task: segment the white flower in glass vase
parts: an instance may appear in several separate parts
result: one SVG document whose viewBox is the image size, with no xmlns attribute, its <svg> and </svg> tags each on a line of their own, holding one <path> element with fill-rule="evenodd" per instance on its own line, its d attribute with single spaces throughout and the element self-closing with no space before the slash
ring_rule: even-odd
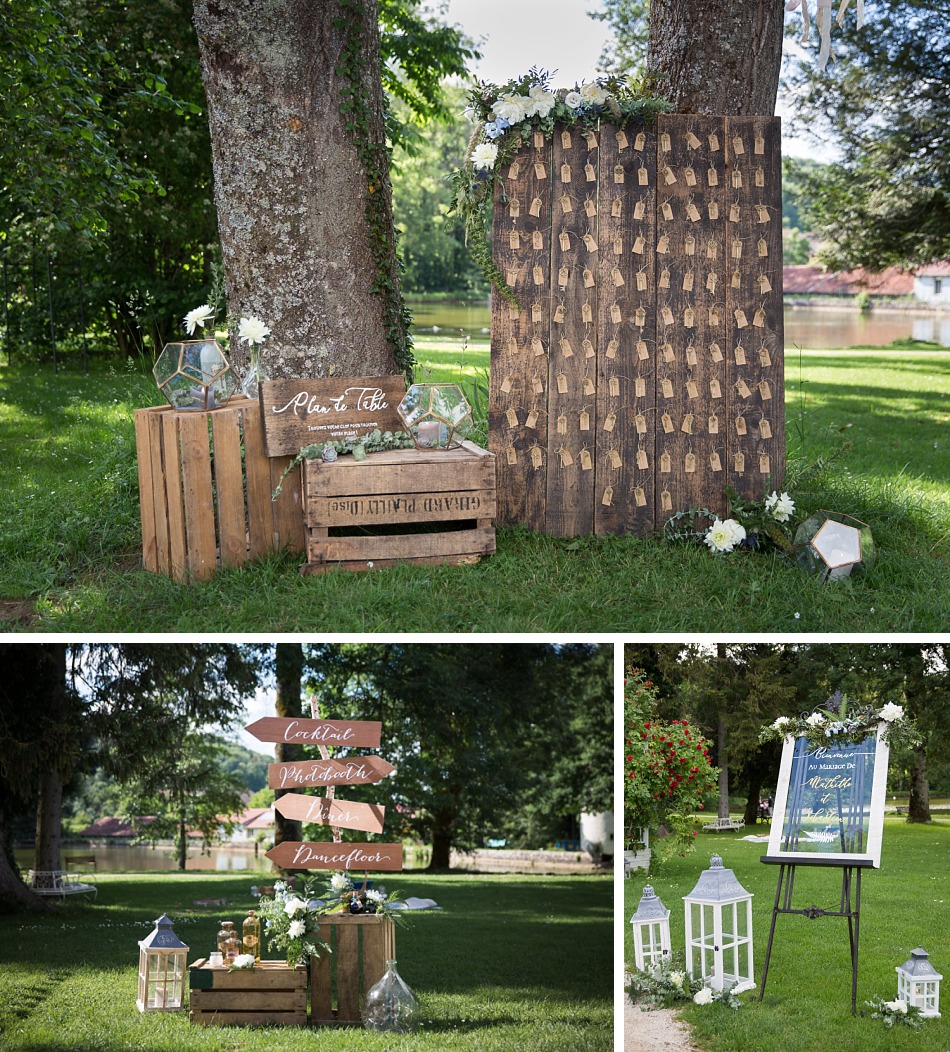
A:
<svg viewBox="0 0 950 1052">
<path fill-rule="evenodd" d="M 264 341 L 270 333 L 270 329 L 256 316 L 241 317 L 239 322 L 238 335 L 239 340 L 249 346 L 249 362 L 247 371 L 242 381 L 242 391 L 246 397 L 257 400 L 261 383 L 268 380 L 260 361 L 260 351 Z"/>
<path fill-rule="evenodd" d="M 472 165 L 477 169 L 484 170 L 489 170 L 494 167 L 497 157 L 498 151 L 498 147 L 491 143 L 482 143 L 475 146 L 472 151 L 471 158 Z"/>
<path fill-rule="evenodd" d="M 881 720 L 889 723 L 901 720 L 904 715 L 904 711 L 903 707 L 894 703 L 888 703 L 883 706 L 878 715 Z"/>
<path fill-rule="evenodd" d="M 185 329 L 189 335 L 194 335 L 196 330 L 203 328 L 214 315 L 214 308 L 207 304 L 203 304 L 187 313 L 184 318 Z"/>
</svg>

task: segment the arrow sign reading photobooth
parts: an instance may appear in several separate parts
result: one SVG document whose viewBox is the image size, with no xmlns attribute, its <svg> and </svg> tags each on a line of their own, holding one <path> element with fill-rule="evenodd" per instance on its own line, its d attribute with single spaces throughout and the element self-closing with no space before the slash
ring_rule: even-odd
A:
<svg viewBox="0 0 950 1052">
<path fill-rule="evenodd" d="M 394 871 L 402 869 L 402 845 L 398 843 L 382 844 L 354 843 L 296 842 L 285 841 L 264 854 L 280 868 L 290 869 L 379 870 Z"/>
<path fill-rule="evenodd" d="M 289 819 L 351 829 L 356 829 L 372 833 L 382 833 L 385 810 L 383 806 L 291 793 L 287 793 L 275 800 L 275 809 Z"/>
<path fill-rule="evenodd" d="M 381 723 L 377 721 L 342 721 L 296 718 L 264 717 L 244 728 L 260 741 L 300 744 L 376 748 L 380 745 Z"/>
<path fill-rule="evenodd" d="M 376 783 L 394 772 L 397 768 L 375 755 L 344 760 L 319 760 L 268 764 L 268 784 L 269 788 L 282 789 L 303 786 L 332 786 L 340 784 L 356 785 Z"/>
</svg>

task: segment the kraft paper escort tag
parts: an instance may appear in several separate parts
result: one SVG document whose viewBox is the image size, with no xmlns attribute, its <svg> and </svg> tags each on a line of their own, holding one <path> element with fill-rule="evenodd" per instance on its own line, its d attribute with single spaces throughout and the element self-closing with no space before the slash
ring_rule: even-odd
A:
<svg viewBox="0 0 950 1052">
<path fill-rule="evenodd" d="M 741 170 L 737 169 L 733 169 L 731 177 L 731 184 L 733 189 L 741 189 L 743 185 L 743 178 Z"/>
<path fill-rule="evenodd" d="M 613 491 L 613 487 L 607 486 L 604 490 L 601 502 L 603 506 L 609 507 L 612 505 Z"/>
<path fill-rule="evenodd" d="M 543 314 L 542 304 L 539 302 L 532 303 L 531 312 L 531 320 L 533 324 L 541 323 Z"/>
<path fill-rule="evenodd" d="M 612 250 L 615 255 L 623 255 L 623 240 L 621 236 L 618 235 L 612 238 Z"/>
<path fill-rule="evenodd" d="M 570 237 L 567 231 L 562 231 L 559 235 L 559 246 L 562 252 L 570 251 L 571 245 Z"/>
<path fill-rule="evenodd" d="M 619 218 L 622 216 L 623 204 L 621 197 L 615 197 L 612 202 L 611 207 L 611 217 L 615 218 Z"/>
<path fill-rule="evenodd" d="M 508 173 L 508 178 L 513 180 L 517 179 L 520 173 L 520 162 L 514 159 L 509 166 Z"/>
<path fill-rule="evenodd" d="M 608 392 L 611 397 L 618 397 L 620 393 L 620 387 L 619 378 L 616 376 L 610 376 L 608 383 Z"/>
<path fill-rule="evenodd" d="M 738 474 L 744 474 L 745 468 L 745 456 L 741 451 L 734 454 L 734 471 Z"/>
<path fill-rule="evenodd" d="M 609 413 L 605 418 L 603 426 L 603 430 L 607 432 L 612 432 L 616 424 L 616 413 Z"/>
<path fill-rule="evenodd" d="M 709 380 L 710 397 L 714 399 L 718 399 L 722 397 L 721 385 L 718 378 L 713 378 Z"/>
<path fill-rule="evenodd" d="M 591 288 L 595 287 L 595 279 L 593 273 L 590 269 L 585 268 L 583 272 L 583 282 L 584 288 Z"/>
<path fill-rule="evenodd" d="M 634 207 L 633 218 L 636 220 L 643 220 L 645 215 L 645 202 L 641 199 L 635 203 Z"/>
<path fill-rule="evenodd" d="M 765 183 L 765 178 L 763 169 L 760 167 L 755 169 L 754 174 L 754 183 L 755 187 L 760 188 L 764 187 Z"/>
<path fill-rule="evenodd" d="M 509 408 L 506 412 L 506 417 L 508 426 L 513 428 L 518 426 L 519 422 L 516 410 L 513 408 Z"/>
<path fill-rule="evenodd" d="M 671 152 L 671 139 L 669 133 L 663 131 L 659 138 L 659 147 L 661 152 Z"/>
<path fill-rule="evenodd" d="M 635 138 L 634 145 L 634 150 L 641 151 L 645 148 L 646 140 L 646 136 L 644 132 L 638 132 Z"/>
<path fill-rule="evenodd" d="M 585 338 L 582 342 L 582 350 L 586 359 L 589 359 L 595 357 L 595 349 L 593 343 L 589 338 Z"/>
<path fill-rule="evenodd" d="M 710 152 L 716 152 L 720 149 L 720 145 L 718 136 L 714 131 L 708 134 L 707 140 Z"/>
<path fill-rule="evenodd" d="M 762 368 L 767 368 L 771 367 L 771 360 L 768 348 L 763 345 L 758 348 L 759 363 Z"/>
<path fill-rule="evenodd" d="M 711 240 L 707 243 L 706 254 L 707 259 L 714 259 L 718 258 L 718 246 L 717 241 Z"/>
<path fill-rule="evenodd" d="M 689 233 L 684 240 L 684 251 L 687 256 L 695 256 L 696 239 Z"/>
<path fill-rule="evenodd" d="M 684 310 L 683 319 L 684 328 L 689 329 L 694 328 L 694 311 L 692 307 L 688 307 Z"/>
<path fill-rule="evenodd" d="M 718 306 L 709 307 L 708 316 L 708 322 L 711 327 L 718 327 L 720 323 L 720 314 Z"/>
<path fill-rule="evenodd" d="M 615 303 L 610 306 L 610 321 L 614 324 L 620 324 L 622 321 L 622 313 L 620 305 Z"/>
<path fill-rule="evenodd" d="M 585 302 L 582 306 L 582 322 L 586 324 L 592 322 L 593 318 L 592 306 L 591 306 L 590 302 Z"/>
<path fill-rule="evenodd" d="M 587 250 L 592 253 L 598 251 L 598 245 L 596 240 L 590 233 L 586 233 L 582 239 Z"/>
<path fill-rule="evenodd" d="M 672 511 L 672 496 L 668 490 L 664 489 L 661 493 L 660 498 L 661 510 L 666 511 Z"/>
<path fill-rule="evenodd" d="M 660 274 L 658 284 L 659 288 L 670 289 L 670 268 L 664 267 Z"/>
<path fill-rule="evenodd" d="M 701 220 L 701 215 L 695 204 L 691 201 L 689 201 L 686 208 L 686 212 L 689 219 L 693 222 L 697 222 Z"/>
<path fill-rule="evenodd" d="M 534 266 L 532 271 L 533 275 L 533 279 L 535 286 L 542 286 L 546 283 L 543 268 L 540 266 Z"/>
<path fill-rule="evenodd" d="M 615 137 L 618 149 L 625 149 L 629 145 L 627 137 L 624 130 L 620 129 L 615 132 Z"/>
<path fill-rule="evenodd" d="M 645 341 L 641 339 L 636 342 L 636 349 L 639 361 L 644 361 L 649 359 L 649 352 L 648 347 Z"/>
<path fill-rule="evenodd" d="M 636 506 L 641 507 L 645 507 L 647 502 L 644 489 L 641 485 L 634 488 L 634 497 Z"/>
<path fill-rule="evenodd" d="M 681 424 L 681 432 L 687 434 L 693 434 L 693 426 L 694 416 L 690 413 L 686 413 Z"/>
<path fill-rule="evenodd" d="M 711 271 L 707 275 L 705 286 L 710 293 L 715 293 L 717 284 L 717 274 Z"/>
<path fill-rule="evenodd" d="M 688 292 L 693 292 L 695 275 L 693 270 L 690 269 L 684 272 L 682 283 L 682 290 Z"/>
<path fill-rule="evenodd" d="M 590 162 L 587 162 L 584 167 L 585 176 L 586 182 L 596 182 L 596 170 Z"/>
<path fill-rule="evenodd" d="M 691 130 L 687 130 L 686 141 L 689 148 L 694 150 L 699 148 L 701 144 L 700 139 Z"/>
<path fill-rule="evenodd" d="M 536 428 L 539 416 L 539 411 L 534 409 L 529 412 L 525 422 L 525 426 L 532 429 Z"/>
<path fill-rule="evenodd" d="M 668 399 L 672 399 L 674 395 L 674 391 L 672 381 L 668 378 L 664 378 L 661 382 L 661 391 L 664 398 Z"/>
<path fill-rule="evenodd" d="M 512 466 L 517 464 L 517 454 L 513 446 L 509 445 L 506 449 L 506 459 L 508 465 Z"/>
<path fill-rule="evenodd" d="M 733 152 L 738 156 L 745 154 L 745 148 L 741 136 L 735 135 L 732 140 Z"/>
<path fill-rule="evenodd" d="M 745 381 L 741 376 L 736 382 L 736 388 L 740 396 L 744 399 L 751 398 L 751 391 Z"/>
<path fill-rule="evenodd" d="M 562 290 L 567 288 L 569 278 L 569 269 L 566 267 L 560 267 L 558 273 L 558 285 Z"/>
<path fill-rule="evenodd" d="M 586 143 L 588 150 L 596 149 L 598 145 L 595 132 L 588 129 L 583 132 L 582 135 Z"/>
<path fill-rule="evenodd" d="M 625 181 L 625 174 L 623 166 L 618 164 L 613 168 L 613 180 L 615 184 L 623 184 Z"/>
<path fill-rule="evenodd" d="M 621 457 L 619 453 L 616 449 L 611 449 L 608 454 L 608 457 L 611 468 L 618 470 L 623 467 Z"/>
<path fill-rule="evenodd" d="M 642 448 L 638 448 L 636 456 L 636 465 L 639 470 L 649 470 L 649 458 L 646 450 Z"/>
<path fill-rule="evenodd" d="M 719 185 L 718 175 L 717 171 L 714 167 L 710 167 L 707 171 L 707 185 L 710 187 L 715 187 Z"/>
<path fill-rule="evenodd" d="M 719 219 L 719 206 L 717 201 L 709 201 L 707 208 L 708 216 L 711 221 L 715 221 Z"/>
<path fill-rule="evenodd" d="M 644 328 L 646 324 L 646 312 L 645 308 L 641 306 L 636 309 L 635 316 L 635 324 L 640 328 Z"/>
<path fill-rule="evenodd" d="M 695 367 L 698 363 L 697 354 L 694 345 L 690 343 L 686 348 L 685 353 L 686 364 L 690 367 Z"/>
<path fill-rule="evenodd" d="M 536 149 L 542 149 L 545 144 L 545 137 L 543 131 L 535 129 L 532 138 L 533 140 L 533 144 Z"/>
<path fill-rule="evenodd" d="M 636 287 L 638 291 L 645 291 L 647 287 L 647 275 L 644 269 L 637 270 L 636 279 Z"/>
<path fill-rule="evenodd" d="M 759 470 L 761 474 L 770 474 L 770 457 L 768 453 L 763 452 L 759 454 Z"/>
<path fill-rule="evenodd" d="M 638 235 L 635 240 L 632 249 L 632 253 L 642 255 L 645 247 L 645 240 L 642 235 Z"/>
<path fill-rule="evenodd" d="M 756 132 L 754 139 L 754 154 L 759 155 L 764 155 L 765 151 L 765 140 L 764 135 L 760 132 Z"/>
<path fill-rule="evenodd" d="M 734 289 L 741 289 L 741 270 L 736 269 L 731 273 L 730 287 Z"/>
<path fill-rule="evenodd" d="M 559 303 L 555 309 L 553 317 L 553 321 L 558 324 L 563 323 L 565 318 L 565 307 L 563 303 Z"/>
<path fill-rule="evenodd" d="M 684 179 L 688 187 L 694 187 L 697 185 L 697 181 L 695 171 L 691 166 L 684 169 Z"/>
<path fill-rule="evenodd" d="M 717 414 L 711 414 L 708 419 L 708 431 L 711 436 L 719 433 L 719 422 Z"/>
<path fill-rule="evenodd" d="M 772 431 L 770 423 L 767 418 L 763 418 L 759 423 L 760 437 L 763 439 L 772 439 Z"/>
<path fill-rule="evenodd" d="M 735 346 L 734 351 L 734 359 L 736 365 L 745 365 L 747 362 L 745 351 L 741 343 Z"/>
<path fill-rule="evenodd" d="M 743 248 L 741 240 L 738 237 L 734 237 L 731 244 L 731 253 L 733 258 L 737 260 L 741 258 Z"/>
<path fill-rule="evenodd" d="M 669 453 L 663 452 L 660 457 L 660 473 L 671 473 L 672 467 L 672 459 Z"/>
<path fill-rule="evenodd" d="M 532 379 L 532 386 L 535 394 L 544 394 L 544 384 L 542 379 L 539 374 L 536 374 Z"/>
<path fill-rule="evenodd" d="M 542 202 L 540 197 L 534 197 L 529 208 L 529 214 L 533 217 L 540 217 L 542 208 Z"/>
<path fill-rule="evenodd" d="M 584 207 L 585 215 L 589 218 L 593 218 L 597 216 L 597 207 L 595 201 L 590 196 L 585 199 Z"/>
<path fill-rule="evenodd" d="M 692 453 L 687 453 L 684 459 L 684 471 L 688 474 L 695 473 L 696 469 L 696 456 Z"/>
<path fill-rule="evenodd" d="M 768 257 L 768 246 L 766 241 L 764 238 L 760 238 L 757 243 L 757 253 L 760 258 Z"/>
<path fill-rule="evenodd" d="M 772 286 L 767 275 L 761 274 L 758 279 L 759 293 L 764 294 L 772 291 Z"/>
<path fill-rule="evenodd" d="M 563 414 L 557 417 L 556 428 L 558 434 L 563 435 L 567 433 L 568 425 L 567 416 Z"/>
<path fill-rule="evenodd" d="M 771 399 L 771 390 L 768 381 L 763 379 L 759 382 L 758 387 L 762 400 L 767 401 Z"/>
<path fill-rule="evenodd" d="M 647 422 L 645 416 L 641 413 L 637 413 L 635 417 L 635 427 L 638 434 L 645 434 L 647 430 Z"/>
<path fill-rule="evenodd" d="M 508 342 L 508 350 L 509 354 L 517 354 L 520 349 L 517 340 L 514 336 L 510 336 Z"/>
<path fill-rule="evenodd" d="M 766 317 L 764 309 L 760 307 L 755 312 L 753 318 L 753 326 L 761 328 L 765 327 L 766 321 Z"/>
<path fill-rule="evenodd" d="M 744 417 L 740 415 L 735 419 L 735 429 L 738 436 L 745 436 L 747 433 L 747 426 Z"/>
<path fill-rule="evenodd" d="M 765 205 L 760 204 L 755 206 L 755 210 L 757 214 L 757 223 L 761 224 L 770 223 L 770 217 L 768 209 Z"/>
<path fill-rule="evenodd" d="M 690 399 L 696 399 L 699 393 L 697 384 L 694 380 L 690 379 L 686 381 L 686 387 L 687 397 Z"/>
<path fill-rule="evenodd" d="M 664 413 L 661 418 L 661 421 L 664 433 L 670 434 L 674 432 L 675 428 L 670 414 Z"/>
<path fill-rule="evenodd" d="M 661 213 L 665 221 L 672 221 L 673 217 L 673 212 L 672 207 L 669 201 L 664 201 L 661 207 Z"/>
<path fill-rule="evenodd" d="M 579 429 L 582 431 L 590 431 L 590 415 L 588 411 L 584 409 L 579 416 Z"/>
<path fill-rule="evenodd" d="M 571 199 L 568 195 L 565 194 L 560 197 L 560 204 L 563 215 L 573 212 L 573 203 Z"/>
<path fill-rule="evenodd" d="M 615 359 L 619 350 L 619 341 L 616 339 L 611 339 L 608 343 L 606 350 L 606 357 L 609 359 Z"/>
<path fill-rule="evenodd" d="M 675 173 L 671 167 L 667 166 L 663 169 L 664 185 L 673 185 L 678 181 Z"/>
<path fill-rule="evenodd" d="M 709 456 L 709 464 L 712 472 L 720 472 L 722 469 L 721 460 L 718 451 L 712 451 Z"/>
<path fill-rule="evenodd" d="M 542 250 L 544 242 L 542 233 L 539 229 L 532 232 L 532 246 L 533 250 L 538 251 Z"/>
<path fill-rule="evenodd" d="M 563 149 L 568 150 L 572 148 L 572 139 L 570 131 L 565 129 L 561 133 L 561 145 Z"/>
<path fill-rule="evenodd" d="M 729 222 L 734 223 L 740 222 L 741 214 L 741 210 L 739 205 L 734 203 L 730 206 L 729 215 Z"/>
<path fill-rule="evenodd" d="M 516 230 L 509 231 L 509 248 L 516 251 L 520 249 L 520 233 Z"/>
<path fill-rule="evenodd" d="M 534 357 L 540 357 L 545 355 L 545 348 L 542 341 L 538 336 L 531 339 L 531 347 Z"/>
<path fill-rule="evenodd" d="M 509 216 L 514 219 L 520 217 L 520 202 L 516 199 L 511 199 L 509 203 Z"/>
<path fill-rule="evenodd" d="M 501 391 L 506 394 L 510 393 L 512 389 L 513 384 L 511 375 L 509 374 L 505 376 L 505 377 L 501 385 Z"/>
<path fill-rule="evenodd" d="M 625 280 L 619 268 L 613 268 L 611 275 L 611 279 L 614 287 L 621 287 L 625 285 Z"/>
<path fill-rule="evenodd" d="M 670 239 L 669 235 L 664 234 L 659 239 L 657 243 L 657 254 L 665 254 L 669 253 Z"/>
<path fill-rule="evenodd" d="M 641 165 L 637 171 L 637 179 L 638 185 L 643 186 L 649 185 L 649 176 L 648 169 Z"/>
<path fill-rule="evenodd" d="M 561 447 L 558 451 L 562 466 L 568 467 L 574 464 L 573 458 L 569 450 L 565 447 Z"/>
<path fill-rule="evenodd" d="M 646 382 L 645 378 L 641 376 L 637 376 L 635 379 L 635 397 L 641 398 L 646 396 Z M 618 395 L 619 393 L 619 383 L 618 385 Z"/>
<path fill-rule="evenodd" d="M 662 344 L 661 351 L 662 361 L 667 364 L 671 363 L 675 361 L 675 352 L 673 346 L 669 342 L 665 342 Z"/>
<path fill-rule="evenodd" d="M 538 180 L 546 180 L 546 169 L 544 164 L 540 162 L 535 162 L 533 167 L 535 176 Z"/>
<path fill-rule="evenodd" d="M 662 320 L 665 325 L 672 325 L 674 322 L 674 316 L 671 308 L 667 305 L 662 308 L 661 315 Z"/>
<path fill-rule="evenodd" d="M 559 341 L 559 349 L 564 357 L 568 358 L 573 356 L 573 349 L 569 339 L 562 337 Z"/>
<path fill-rule="evenodd" d="M 571 183 L 572 179 L 572 171 L 570 165 L 565 163 L 561 167 L 561 182 L 565 184 Z"/>
<path fill-rule="evenodd" d="M 537 470 L 542 466 L 542 454 L 541 450 L 537 445 L 531 448 L 530 454 L 532 467 Z"/>
<path fill-rule="evenodd" d="M 715 342 L 709 345 L 709 350 L 712 361 L 717 363 L 723 361 L 724 357 L 719 344 Z"/>
<path fill-rule="evenodd" d="M 518 279 L 519 273 L 518 269 L 508 268 L 505 273 L 505 281 L 510 286 L 514 286 Z"/>
</svg>

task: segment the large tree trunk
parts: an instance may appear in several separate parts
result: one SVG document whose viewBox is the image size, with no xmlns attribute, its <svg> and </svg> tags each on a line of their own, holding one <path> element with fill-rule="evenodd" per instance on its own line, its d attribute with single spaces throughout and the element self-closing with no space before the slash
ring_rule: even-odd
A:
<svg viewBox="0 0 950 1052">
<path fill-rule="evenodd" d="M 304 656 L 301 644 L 278 644 L 276 646 L 275 670 L 276 690 L 275 708 L 279 717 L 302 717 L 301 696 Z M 275 846 L 286 841 L 302 841 L 302 822 L 285 818 L 275 810 Z M 274 749 L 276 762 L 288 762 L 301 758 L 301 746 L 278 742 Z M 292 790 L 279 790 L 275 790 L 275 799 Z"/>
<path fill-rule="evenodd" d="M 47 908 L 47 903 L 28 888 L 20 878 L 14 866 L 9 843 L 5 841 L 0 844 L 0 912 L 28 909 L 33 910 L 42 910 Z M 2 812 L 0 812 L 0 830 L 6 828 Z"/>
<path fill-rule="evenodd" d="M 674 111 L 684 113 L 770 116 L 774 114 L 780 70 L 784 27 L 784 0 L 655 0 L 651 0 L 649 52 L 649 68 L 658 78 L 657 90 L 673 103 Z"/>
<path fill-rule="evenodd" d="M 915 748 L 910 774 L 911 776 L 910 792 L 907 821 L 911 823 L 928 823 L 932 820 L 930 811 L 929 798 L 929 783 L 927 772 L 925 747 L 921 745 Z"/>
<path fill-rule="evenodd" d="M 63 774 L 59 760 L 54 758 L 40 778 L 34 857 L 34 869 L 42 871 L 57 871 L 62 869 L 61 856 L 61 838 Z M 66 643 L 43 644 L 37 648 L 40 665 L 36 674 L 45 681 L 47 695 L 46 717 L 55 734 L 61 734 L 69 719 L 66 690 Z"/>
<path fill-rule="evenodd" d="M 376 0 L 195 0 L 194 5 L 212 141 L 216 201 L 232 330 L 231 356 L 240 367 L 246 360 L 246 348 L 238 346 L 233 322 L 241 315 L 256 314 L 273 330 L 263 362 L 272 378 L 386 374 L 408 366 L 394 238 L 385 133 Z"/>
<path fill-rule="evenodd" d="M 446 830 L 437 830 L 433 832 L 432 843 L 432 851 L 428 871 L 445 871 L 450 870 L 452 837 L 451 832 Z"/>
</svg>

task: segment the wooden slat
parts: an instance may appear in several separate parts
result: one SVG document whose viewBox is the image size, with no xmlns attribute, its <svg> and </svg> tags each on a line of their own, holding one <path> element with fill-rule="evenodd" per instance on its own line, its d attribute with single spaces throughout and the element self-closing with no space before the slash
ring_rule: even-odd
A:
<svg viewBox="0 0 950 1052">
<path fill-rule="evenodd" d="M 545 436 L 547 425 L 547 367 L 551 321 L 547 289 L 549 280 L 551 220 L 550 181 L 551 149 L 548 143 L 539 148 L 529 145 L 516 152 L 513 162 L 517 175 L 508 167 L 502 190 L 496 191 L 493 226 L 493 253 L 503 273 L 509 277 L 520 306 L 516 308 L 493 291 L 492 347 L 490 376 L 489 447 L 494 454 L 499 493 L 504 496 L 499 505 L 499 522 L 523 522 L 538 529 L 543 528 L 546 471 Z M 537 216 L 530 213 L 536 198 L 540 205 Z M 535 165 L 544 165 L 544 177 L 540 177 Z M 517 234 L 517 247 L 510 238 Z"/>
<path fill-rule="evenodd" d="M 570 130 L 570 147 L 560 131 L 554 135 L 551 249 L 551 294 L 552 316 L 548 379 L 547 465 L 545 531 L 559 537 L 591 532 L 593 525 L 594 459 L 596 455 L 596 393 L 585 390 L 585 377 L 595 383 L 597 334 L 594 321 L 585 321 L 585 309 L 596 320 L 598 307 L 599 251 L 597 219 L 597 147 L 590 148 L 578 129 Z M 572 210 L 565 212 L 561 203 L 567 197 Z M 562 182 L 562 173 L 570 171 L 570 183 Z"/>
<path fill-rule="evenodd" d="M 281 485 L 281 492 L 272 503 L 274 525 L 278 550 L 287 550 L 296 552 L 305 550 L 306 538 L 304 527 L 301 490 L 300 485 L 300 469 L 298 468 L 289 474 Z M 287 457 L 274 457 L 269 459 L 271 477 L 270 482 L 272 492 L 277 486 L 281 476 L 293 458 Z"/>
<path fill-rule="evenodd" d="M 334 954 L 336 967 L 337 1023 L 350 1022 L 360 1022 L 360 979 L 359 956 L 359 927 L 341 925 L 336 928 Z"/>
<path fill-rule="evenodd" d="M 742 246 L 740 289 L 731 288 L 726 313 L 729 348 L 729 395 L 732 405 L 731 447 L 727 472 L 728 481 L 741 496 L 754 499 L 778 485 L 784 473 L 785 440 L 784 417 L 784 381 L 780 124 L 778 118 L 730 117 L 726 119 L 731 200 L 739 204 L 739 217 L 729 235 L 738 237 Z M 735 346 L 742 345 L 746 364 L 735 362 Z M 731 173 L 740 173 L 742 186 L 732 187 Z M 741 416 L 746 432 L 740 436 L 734 422 Z M 763 276 L 772 289 L 764 291 L 759 283 Z M 759 255 L 759 241 L 763 242 L 766 255 Z M 762 437 L 763 419 L 766 430 L 772 437 Z M 737 453 L 743 458 L 742 471 L 736 459 Z M 740 390 L 742 382 L 750 394 Z"/>
<path fill-rule="evenodd" d="M 306 1008 L 290 1012 L 221 1012 L 215 1011 L 208 1013 L 193 1010 L 190 1014 L 190 1022 L 195 1025 L 212 1026 L 254 1026 L 273 1025 L 302 1027 L 307 1025 Z"/>
<path fill-rule="evenodd" d="M 140 508 L 140 514 L 143 548 L 143 565 L 146 570 L 157 572 L 159 568 L 157 563 L 155 510 L 153 488 L 154 472 L 149 435 L 149 416 L 153 411 L 149 409 L 137 409 L 134 415 L 136 442 Z"/>
<path fill-rule="evenodd" d="M 474 529 L 440 533 L 381 536 L 330 537 L 318 544 L 325 562 L 346 561 L 364 562 L 369 561 L 410 559 L 414 561 L 422 561 L 433 557 L 472 556 L 488 554 L 495 550 L 495 536 L 493 530 Z M 309 560 L 315 561 L 312 552 Z"/>
<path fill-rule="evenodd" d="M 208 579 L 216 569 L 216 547 L 215 543 L 210 453 L 208 431 L 208 415 L 204 413 L 178 413 L 178 422 L 182 462 L 183 503 L 185 511 L 187 560 L 189 574 L 196 579 Z"/>
<path fill-rule="evenodd" d="M 307 524 L 323 527 L 347 526 L 356 523 L 367 527 L 384 524 L 460 520 L 495 516 L 495 504 L 492 490 L 458 490 L 454 489 L 449 493 L 411 491 L 370 496 L 343 496 L 309 500 L 306 509 Z"/>
<path fill-rule="evenodd" d="M 390 938 L 394 923 L 386 917 L 375 918 L 378 923 L 362 926 L 362 938 L 363 988 L 364 994 L 381 979 L 385 972 L 387 959 L 394 959 L 394 955 L 387 956 L 387 952 L 394 947 L 394 938 L 392 947 Z"/>
<path fill-rule="evenodd" d="M 166 439 L 168 423 L 175 424 L 178 414 L 156 414 L 148 420 L 149 440 L 149 452 L 152 462 L 152 503 L 155 515 L 155 546 L 157 567 L 161 572 L 178 575 L 181 571 L 173 568 L 170 553 L 168 493 L 168 471 L 172 471 L 173 479 L 178 477 L 177 444 L 177 434 L 173 429 L 171 437 Z M 180 499 L 173 483 L 172 490 L 173 501 L 177 498 L 178 515 L 175 524 L 182 519 Z"/>
<path fill-rule="evenodd" d="M 328 1024 L 334 1021 L 332 1006 L 332 954 L 325 953 L 320 957 L 310 957 L 310 977 L 311 1025 Z M 332 947 L 331 940 L 324 931 L 324 925 L 322 921 L 320 937 Z"/>
<path fill-rule="evenodd" d="M 330 464 L 309 460 L 304 462 L 305 487 L 308 503 L 315 497 L 327 497 L 383 495 L 401 492 L 432 493 L 494 489 L 493 462 L 490 458 L 478 457 L 463 449 L 428 453 L 412 450 L 394 452 L 387 462 L 376 460 L 372 454 L 364 461 L 354 461 L 350 458 L 340 459 Z"/>
<path fill-rule="evenodd" d="M 658 151 L 658 178 L 657 235 L 670 238 L 670 252 L 664 257 L 658 255 L 658 395 L 657 399 L 658 525 L 673 513 L 703 506 L 724 511 L 725 450 L 723 441 L 728 423 L 724 417 L 726 386 L 724 332 L 726 301 L 724 258 L 727 199 L 725 187 L 724 123 L 721 118 L 664 114 L 658 124 L 659 146 L 669 144 L 669 151 Z M 716 362 L 710 348 L 719 346 L 723 359 Z M 664 431 L 665 416 L 672 422 L 673 432 Z M 663 492 L 671 494 L 667 509 L 663 507 Z M 718 219 L 710 216 L 710 204 L 718 209 Z M 715 186 L 709 186 L 709 171 L 715 172 Z M 710 141 L 718 142 L 718 149 L 711 149 Z"/>
<path fill-rule="evenodd" d="M 179 412 L 171 410 L 161 414 L 162 435 L 161 440 L 166 507 L 168 549 L 164 564 L 164 571 L 177 579 L 186 579 L 188 572 L 188 556 L 186 538 L 186 514 L 183 501 L 180 448 Z"/>
<path fill-rule="evenodd" d="M 216 516 L 221 566 L 233 566 L 243 564 L 247 558 L 247 531 L 245 515 L 244 481 L 242 467 L 239 424 L 239 411 L 235 409 L 225 409 L 211 413 L 216 493 Z"/>
<path fill-rule="evenodd" d="M 251 560 L 260 558 L 275 550 L 274 521 L 270 464 L 264 453 L 262 425 L 257 407 L 253 404 L 242 407 L 243 436 L 244 436 L 249 548 Z M 288 477 L 282 485 L 294 485 L 292 475 Z"/>
<path fill-rule="evenodd" d="M 632 127 L 623 132 L 624 146 L 619 143 L 617 129 L 606 125 L 600 132 L 599 219 L 600 275 L 598 368 L 596 382 L 598 404 L 596 474 L 594 501 L 595 532 L 602 534 L 649 533 L 654 525 L 653 471 L 655 440 L 653 431 L 656 369 L 655 360 L 654 232 L 655 228 L 655 131 Z M 635 422 L 639 412 L 647 424 L 647 432 L 638 435 Z M 624 285 L 615 284 L 612 271 L 619 266 Z M 647 468 L 637 467 L 638 449 L 646 456 Z M 638 345 L 642 340 L 649 358 L 641 359 Z M 637 325 L 637 308 L 643 308 L 642 326 Z M 638 289 L 638 272 L 644 286 Z M 643 251 L 634 253 L 634 244 Z M 643 490 L 638 501 L 637 487 Z"/>
<path fill-rule="evenodd" d="M 306 989 L 239 989 L 230 989 L 192 990 L 190 996 L 192 1010 L 215 1011 L 261 1011 L 280 1012 L 291 1011 L 306 1007 Z"/>
</svg>

